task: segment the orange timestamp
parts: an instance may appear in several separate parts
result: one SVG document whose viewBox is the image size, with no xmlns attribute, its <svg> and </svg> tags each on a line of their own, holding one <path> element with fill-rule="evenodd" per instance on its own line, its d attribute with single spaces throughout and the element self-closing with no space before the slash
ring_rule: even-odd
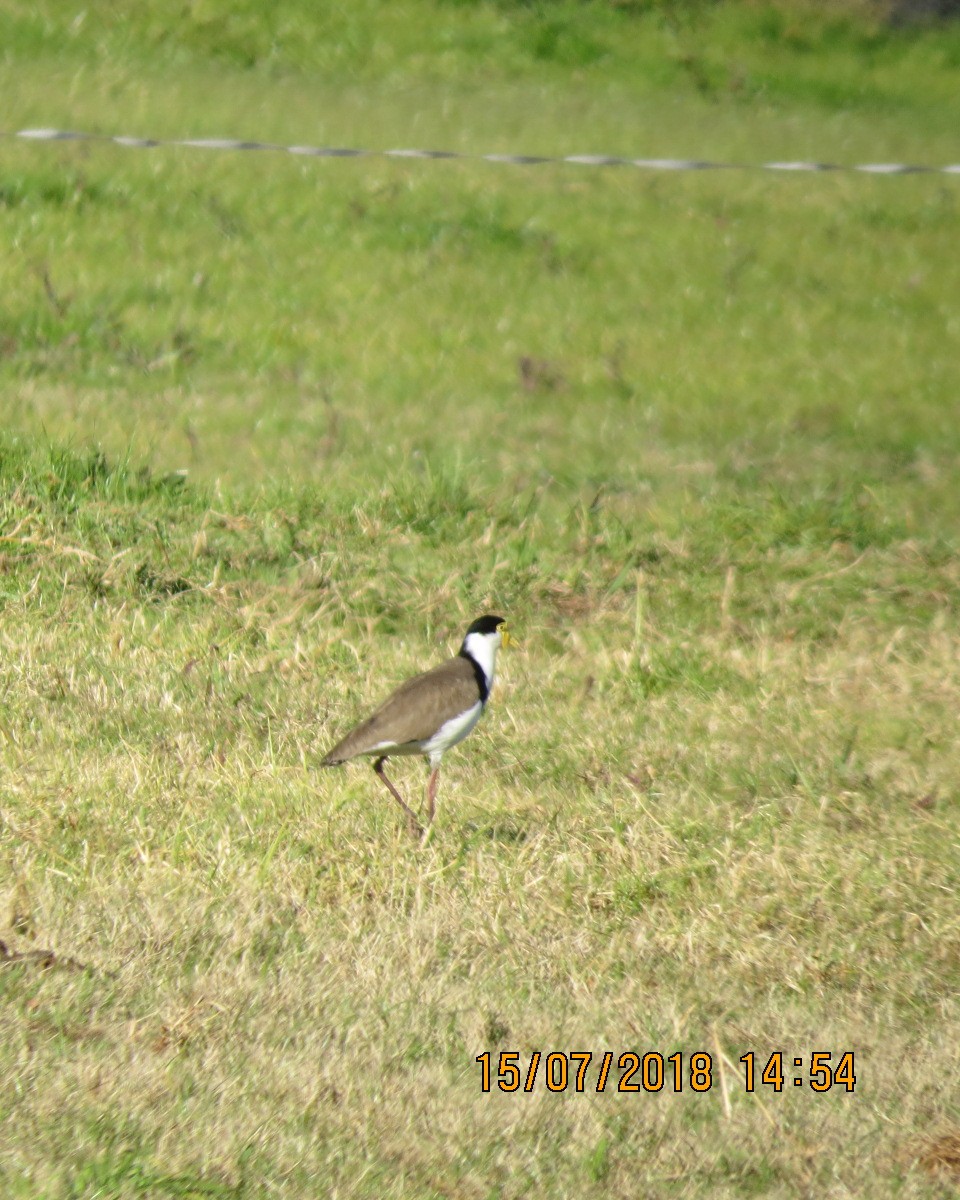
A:
<svg viewBox="0 0 960 1200">
<path fill-rule="evenodd" d="M 494 1085 L 502 1092 L 533 1092 L 539 1083 L 551 1092 L 607 1091 L 628 1092 L 692 1091 L 696 1093 L 710 1092 L 716 1080 L 713 1055 L 703 1050 L 686 1055 L 680 1051 L 667 1055 L 654 1051 L 625 1051 L 617 1055 L 611 1049 L 600 1053 L 581 1051 L 545 1053 L 535 1050 L 521 1062 L 521 1052 L 501 1051 L 494 1062 L 494 1055 L 488 1050 L 475 1057 L 481 1071 L 481 1091 L 488 1094 Z M 755 1092 L 758 1083 L 780 1093 L 788 1081 L 794 1087 L 806 1086 L 820 1094 L 835 1088 L 853 1093 L 857 1081 L 853 1051 L 845 1051 L 837 1056 L 825 1051 L 815 1051 L 807 1056 L 789 1056 L 783 1051 L 774 1051 L 765 1057 L 749 1051 L 740 1057 L 744 1092 Z M 590 1066 L 598 1070 L 595 1081 Z M 619 1077 L 612 1079 L 614 1069 Z"/>
</svg>

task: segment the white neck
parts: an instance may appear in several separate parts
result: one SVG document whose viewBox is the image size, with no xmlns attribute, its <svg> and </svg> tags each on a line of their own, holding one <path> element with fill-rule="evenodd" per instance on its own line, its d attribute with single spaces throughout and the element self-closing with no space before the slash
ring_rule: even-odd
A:
<svg viewBox="0 0 960 1200">
<path fill-rule="evenodd" d="M 502 640 L 500 631 L 493 633 L 468 633 L 464 639 L 460 652 L 469 655 L 479 666 L 485 677 L 488 691 L 493 688 L 496 654 Z"/>
</svg>

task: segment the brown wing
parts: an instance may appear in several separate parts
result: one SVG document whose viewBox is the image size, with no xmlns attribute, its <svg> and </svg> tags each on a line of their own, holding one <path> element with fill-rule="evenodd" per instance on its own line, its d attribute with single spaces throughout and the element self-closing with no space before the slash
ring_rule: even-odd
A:
<svg viewBox="0 0 960 1200">
<path fill-rule="evenodd" d="M 358 756 L 373 752 L 374 748 L 385 743 L 401 746 L 427 740 L 450 718 L 470 709 L 480 698 L 476 675 L 472 664 L 465 658 L 459 656 L 403 683 L 369 718 L 359 724 L 331 749 L 322 761 L 322 765 L 334 766 Z"/>
</svg>

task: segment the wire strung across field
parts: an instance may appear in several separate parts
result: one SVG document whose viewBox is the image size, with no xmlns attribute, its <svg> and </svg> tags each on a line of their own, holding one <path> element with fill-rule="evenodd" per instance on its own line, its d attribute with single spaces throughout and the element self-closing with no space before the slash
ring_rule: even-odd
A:
<svg viewBox="0 0 960 1200">
<path fill-rule="evenodd" d="M 578 154 L 560 156 L 496 153 L 474 154 L 446 150 L 404 149 L 373 150 L 358 148 L 291 145 L 227 138 L 158 138 L 39 128 L 0 133 L 0 137 L 37 141 L 89 141 L 110 143 L 129 148 L 183 147 L 206 150 L 231 151 L 268 151 L 318 158 L 348 158 L 375 157 L 397 159 L 462 160 L 526 166 L 545 164 L 567 164 L 592 167 L 632 167 L 644 170 L 675 171 L 719 170 L 745 170 L 787 172 L 857 172 L 876 175 L 939 174 L 960 176 L 960 163 L 940 165 L 924 165 L 890 162 L 843 164 L 818 161 L 777 161 L 754 163 L 734 163 L 678 158 L 633 158 L 614 155 Z"/>
</svg>

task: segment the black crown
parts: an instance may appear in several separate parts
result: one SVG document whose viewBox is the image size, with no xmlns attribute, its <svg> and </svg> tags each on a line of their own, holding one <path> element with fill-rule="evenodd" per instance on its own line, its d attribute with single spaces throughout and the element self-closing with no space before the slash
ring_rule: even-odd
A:
<svg viewBox="0 0 960 1200">
<path fill-rule="evenodd" d="M 505 625 L 505 618 L 493 615 L 484 615 L 473 622 L 466 631 L 467 636 L 475 633 L 483 635 L 495 633 L 501 625 Z"/>
</svg>

